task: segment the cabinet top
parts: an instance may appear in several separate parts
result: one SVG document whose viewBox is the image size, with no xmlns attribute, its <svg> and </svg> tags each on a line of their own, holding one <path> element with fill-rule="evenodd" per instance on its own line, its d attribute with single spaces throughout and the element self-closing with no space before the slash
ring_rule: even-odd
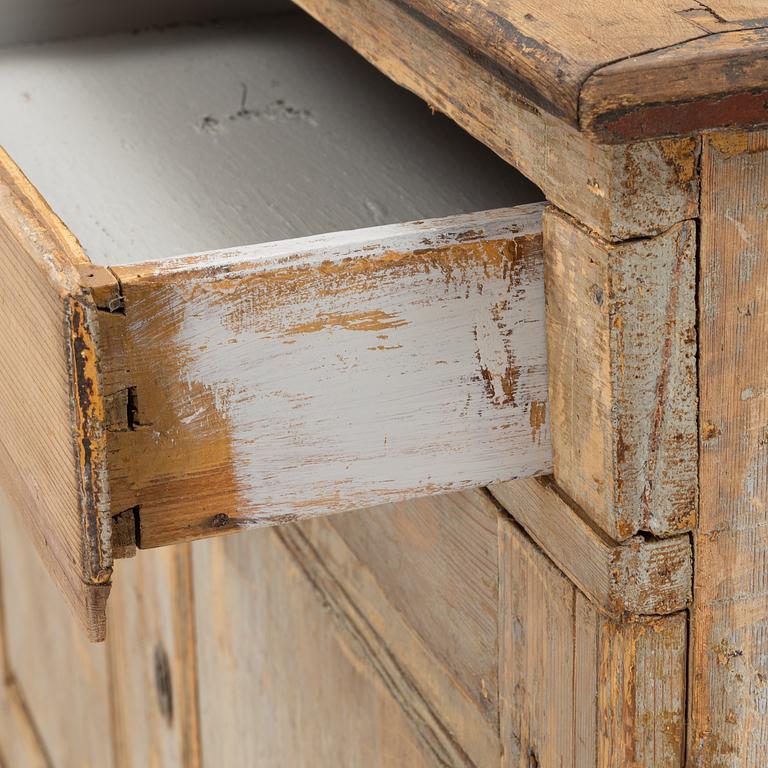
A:
<svg viewBox="0 0 768 768">
<path fill-rule="evenodd" d="M 768 0 L 711 0 L 706 4 L 693 0 L 653 0 L 639 4 L 636 0 L 551 0 L 545 3 L 528 0 L 404 0 L 411 10 L 442 30 L 459 46 L 504 76 L 518 94 L 602 142 L 617 143 L 664 136 L 687 134 L 707 129 L 768 124 Z"/>
</svg>

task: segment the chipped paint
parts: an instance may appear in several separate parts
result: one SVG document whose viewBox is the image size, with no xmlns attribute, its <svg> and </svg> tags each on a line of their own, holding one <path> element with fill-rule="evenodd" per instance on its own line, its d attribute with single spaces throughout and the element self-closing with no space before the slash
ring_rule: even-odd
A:
<svg viewBox="0 0 768 768">
<path fill-rule="evenodd" d="M 542 429 L 546 426 L 547 420 L 547 403 L 544 401 L 534 401 L 530 402 L 530 411 L 529 420 L 532 432 L 533 440 L 538 443 L 541 439 Z"/>
<path fill-rule="evenodd" d="M 382 310 L 372 310 L 366 313 L 355 312 L 344 314 L 327 314 L 321 315 L 315 320 L 286 330 L 285 333 L 292 335 L 296 334 L 313 333 L 330 328 L 336 328 L 354 331 L 382 331 L 401 327 L 408 322 Z M 388 348 L 383 346 L 378 348 Z"/>
<path fill-rule="evenodd" d="M 94 310 L 71 297 L 68 302 L 68 317 L 70 333 L 72 377 L 72 393 L 77 434 L 76 449 L 79 453 L 79 464 L 81 495 L 81 513 L 84 532 L 84 547 L 91 549 L 87 554 L 91 577 L 96 584 L 109 582 L 112 567 L 111 524 L 107 467 L 104 401 L 101 390 L 101 378 L 97 360 L 97 353 L 92 330 L 95 324 Z"/>
<path fill-rule="evenodd" d="M 216 514 L 228 515 L 224 527 L 273 522 L 453 490 L 548 471 L 551 453 L 546 413 L 546 361 L 539 205 L 259 246 L 150 265 L 116 269 L 124 288 L 132 374 L 142 395 L 142 416 L 158 430 L 157 440 L 135 479 L 142 505 L 142 525 L 155 518 L 170 538 L 169 496 L 184 476 L 214 477 L 218 465 L 221 479 L 196 497 L 196 508 L 183 510 L 184 536 L 209 534 Z M 150 441 L 149 429 L 131 435 L 140 446 Z M 206 492 L 217 495 L 219 510 L 205 501 Z M 168 388 L 181 388 L 172 399 L 161 396 Z"/>
</svg>

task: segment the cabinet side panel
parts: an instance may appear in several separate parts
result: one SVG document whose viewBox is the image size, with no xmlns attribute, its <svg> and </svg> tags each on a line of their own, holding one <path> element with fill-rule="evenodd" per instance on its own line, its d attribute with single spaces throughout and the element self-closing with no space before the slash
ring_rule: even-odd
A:
<svg viewBox="0 0 768 768">
<path fill-rule="evenodd" d="M 502 516 L 499 521 L 500 572 L 499 649 L 500 721 L 504 768 L 553 765 L 575 768 L 680 768 L 684 765 L 688 613 L 684 612 L 662 616 L 637 616 L 609 617 L 584 596 L 510 518 Z"/>
<path fill-rule="evenodd" d="M 768 764 L 768 721 L 765 716 L 768 673 L 768 583 L 765 576 L 768 539 L 768 368 L 765 361 L 768 330 L 768 132 L 715 134 L 705 138 L 702 159 L 702 191 L 700 315 L 700 405 L 701 485 L 700 523 L 695 536 L 695 567 L 691 686 L 692 706 L 691 752 L 696 765 L 724 768 L 754 768 Z"/>
<path fill-rule="evenodd" d="M 7 634 L 9 630 L 6 621 L 3 600 L 3 583 L 4 575 L 2 562 L 0 559 L 0 766 L 24 766 L 28 768 L 50 768 L 50 761 L 38 732 L 19 690 L 18 685 L 13 676 L 8 659 L 7 648 Z M 0 505 L 8 504 L 7 500 L 0 494 Z M 4 535 L 0 529 L 0 539 Z"/>
<path fill-rule="evenodd" d="M 499 522 L 500 596 L 500 715 L 504 768 L 574 764 L 575 706 L 575 687 L 574 664 L 590 665 L 590 656 L 574 660 L 576 589 L 510 519 L 501 517 Z"/>
</svg>

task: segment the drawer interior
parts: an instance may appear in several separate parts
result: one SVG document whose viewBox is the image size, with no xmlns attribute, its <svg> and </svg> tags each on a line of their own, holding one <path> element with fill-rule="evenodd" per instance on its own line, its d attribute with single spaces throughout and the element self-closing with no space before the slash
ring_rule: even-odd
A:
<svg viewBox="0 0 768 768">
<path fill-rule="evenodd" d="M 490 151 L 375 70 L 338 39 L 300 12 L 243 23 L 187 27 L 7 48 L 0 51 L 0 98 L 4 106 L 0 142 L 77 237 L 92 262 L 108 265 L 162 258 L 232 246 L 508 206 L 541 200 L 540 191 Z"/>
<path fill-rule="evenodd" d="M 379 73 L 307 16 L 293 12 L 244 24 L 186 27 L 0 49 L 0 146 L 0 260 L 8 280 L 0 296 L 0 355 L 15 375 L 0 377 L 0 482 L 23 515 L 36 546 L 92 639 L 103 639 L 113 561 L 145 548 L 478 486 L 552 471 L 548 425 L 540 191 L 494 154 Z"/>
</svg>

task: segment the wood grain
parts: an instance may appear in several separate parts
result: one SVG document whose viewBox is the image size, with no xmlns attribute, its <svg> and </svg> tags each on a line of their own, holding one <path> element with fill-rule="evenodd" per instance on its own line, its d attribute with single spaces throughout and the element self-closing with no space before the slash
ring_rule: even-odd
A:
<svg viewBox="0 0 768 768">
<path fill-rule="evenodd" d="M 9 499 L 0 495 L 0 562 L 2 566 L 2 600 L 7 628 L 7 662 L 17 689 L 37 729 L 53 768 L 81 768 L 85 766 L 113 767 L 110 689 L 105 645 L 89 642 L 47 571 L 47 565 L 38 554 Z"/>
<path fill-rule="evenodd" d="M 52 768 L 52 764 L 41 742 L 14 680 L 8 680 L 0 689 L 0 764 L 5 768 L 14 768 L 18 766 L 25 768 Z"/>
<path fill-rule="evenodd" d="M 200 768 L 202 759 L 200 751 L 195 643 L 194 601 L 192 589 L 192 564 L 188 544 L 142 553 L 141 558 L 117 564 L 114 588 L 109 603 L 108 616 L 110 631 L 106 645 L 110 670 L 110 693 L 113 704 L 114 755 L 117 768 L 142 768 L 149 766 Z"/>
<path fill-rule="evenodd" d="M 701 29 L 678 12 L 692 4 L 677 0 L 664 0 L 648 5 L 626 2 L 597 2 L 587 3 L 550 2 L 545 5 L 525 0 L 506 2 L 495 0 L 407 0 L 407 4 L 452 34 L 462 46 L 477 52 L 505 73 L 522 95 L 574 125 L 578 124 L 579 96 L 583 84 L 593 72 L 610 63 L 651 50 L 667 47 L 701 35 Z"/>
<path fill-rule="evenodd" d="M 768 542 L 768 376 L 765 363 L 765 341 L 768 334 L 768 242 L 765 201 L 768 197 L 768 133 L 720 133 L 706 138 L 702 160 L 703 202 L 701 226 L 700 349 L 700 396 L 701 494 L 699 523 L 695 538 L 695 570 L 692 649 L 690 752 L 693 765 L 742 768 L 765 765 L 768 760 L 768 727 L 765 716 L 765 682 L 768 677 L 768 635 L 768 589 L 765 583 L 765 553 Z"/>
<path fill-rule="evenodd" d="M 124 476 L 139 508 L 139 547 L 149 547 L 256 525 L 265 525 L 546 472 L 551 465 L 547 417 L 540 208 L 536 205 L 284 242 L 115 269 L 124 297 L 126 358 L 121 349 L 105 351 L 104 370 L 127 365 L 136 409 L 132 429 L 118 433 L 123 447 L 111 454 L 111 477 Z"/>
<path fill-rule="evenodd" d="M 580 97 L 582 131 L 601 141 L 622 142 L 635 139 L 687 134 L 707 129 L 766 124 L 768 120 L 765 83 L 768 76 L 768 29 L 760 28 L 738 31 L 726 31 L 693 40 L 681 45 L 618 61 L 596 71 L 584 85 Z M 763 25 L 768 24 L 768 9 L 763 8 Z M 712 31 L 728 27 L 723 22 L 717 22 Z"/>
<path fill-rule="evenodd" d="M 322 765 L 409 766 L 466 766 L 472 764 L 424 701 L 424 697 L 398 663 L 400 646 L 389 648 L 297 530 L 293 526 L 198 542 L 193 547 L 200 670 L 200 694 L 203 755 L 215 755 L 220 763 L 259 766 L 290 765 L 299 768 Z"/>
<path fill-rule="evenodd" d="M 317 552 L 399 660 L 445 724 L 477 765 L 486 765 L 498 750 L 497 623 L 497 509 L 480 490 L 425 498 L 317 520 L 300 528 Z"/>
<path fill-rule="evenodd" d="M 552 202 L 610 240 L 660 233 L 676 222 L 696 215 L 698 198 L 696 172 L 697 140 L 691 139 L 640 142 L 622 146 L 601 146 L 583 137 L 579 132 L 532 103 L 517 83 L 511 84 L 505 74 L 472 51 L 467 52 L 439 30 L 389 0 L 298 0 L 298 4 L 358 51 L 393 80 L 419 95 L 433 108 L 444 113 L 535 182 Z M 576 12 L 559 3 L 531 11 L 535 17 L 555 11 L 568 17 Z M 520 3 L 506 3 L 503 10 L 508 12 Z M 461 3 L 464 9 L 480 3 Z M 638 7 L 628 15 L 644 13 Z M 459 23 L 464 12 L 456 12 Z"/>
<path fill-rule="evenodd" d="M 425 17 L 451 39 L 453 44 L 502 74 L 511 89 L 556 116 L 588 133 L 601 142 L 624 142 L 667 135 L 677 135 L 734 124 L 744 126 L 766 123 L 765 52 L 768 39 L 763 28 L 741 33 L 740 28 L 768 25 L 768 12 L 761 0 L 750 2 L 718 4 L 669 0 L 640 4 L 630 2 L 538 3 L 522 0 L 503 2 L 496 0 L 407 0 L 407 5 Z"/>
<path fill-rule="evenodd" d="M 93 333 L 95 307 L 79 286 L 76 266 L 87 262 L 78 244 L 6 154 L 0 152 L 0 256 L 4 277 L 0 289 L 0 360 L 0 418 L 4 426 L 0 441 L 0 463 L 3 485 L 19 507 L 26 526 L 48 568 L 91 638 L 102 639 L 104 632 L 104 609 L 111 569 L 110 533 L 105 466 L 106 442 L 102 431 L 103 407 Z M 34 329 L 34 345 L 31 341 L 30 329 Z"/>
<path fill-rule="evenodd" d="M 697 470 L 695 257 L 696 243 L 695 224 L 684 221 L 657 237 L 610 245 L 561 212 L 549 208 L 544 222 L 549 378 L 555 476 L 559 485 L 612 538 L 620 542 L 644 530 L 662 537 L 692 529 L 697 501 Z"/>
<path fill-rule="evenodd" d="M 500 608 L 500 715 L 503 768 L 557 765 L 561 766 L 615 768 L 634 766 L 681 768 L 684 764 L 685 734 L 687 616 L 684 612 L 662 617 L 645 617 L 616 621 L 602 615 L 542 553 L 510 519 L 499 517 Z"/>
<path fill-rule="evenodd" d="M 51 768 L 50 760 L 12 672 L 7 651 L 7 636 L 11 629 L 6 622 L 3 600 L 3 569 L 0 561 L 0 763 L 3 767 L 20 766 L 31 768 Z M 8 504 L 7 500 L 0 495 L 0 504 Z"/>
<path fill-rule="evenodd" d="M 495 498 L 568 578 L 604 612 L 620 617 L 626 613 L 643 614 L 667 614 L 685 609 L 690 602 L 693 563 L 689 536 L 678 536 L 665 539 L 652 539 L 636 536 L 621 544 L 615 542 L 594 526 L 582 511 L 561 494 L 551 478 L 536 478 L 492 485 L 489 489 Z"/>
</svg>

